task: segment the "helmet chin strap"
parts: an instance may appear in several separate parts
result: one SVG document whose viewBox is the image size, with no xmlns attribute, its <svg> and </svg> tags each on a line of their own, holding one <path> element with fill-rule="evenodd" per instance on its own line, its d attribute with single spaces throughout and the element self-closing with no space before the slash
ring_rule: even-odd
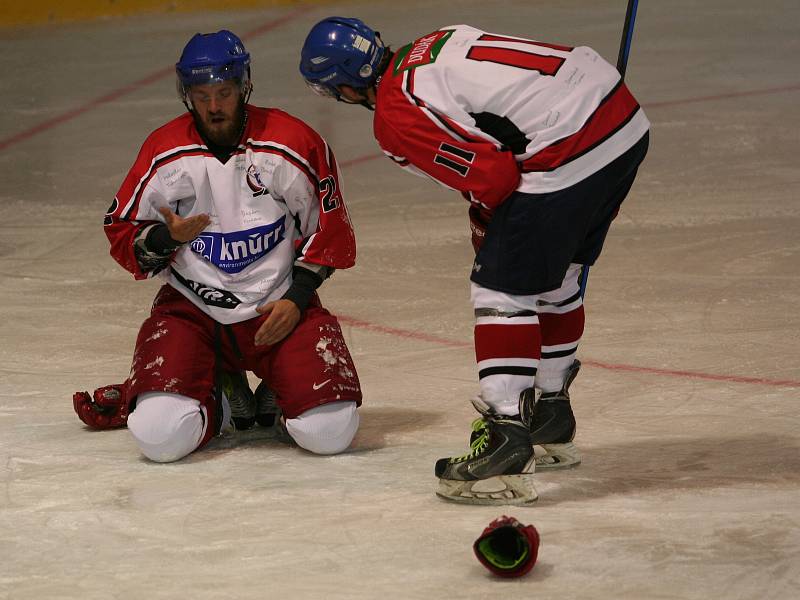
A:
<svg viewBox="0 0 800 600">
<path fill-rule="evenodd" d="M 374 111 L 374 107 L 369 104 L 366 94 L 362 92 L 362 99 L 359 101 L 351 101 L 344 98 L 341 93 L 337 93 L 335 97 L 337 101 L 351 105 L 360 105 L 366 108 L 370 111 Z M 368 88 L 362 88 L 366 90 Z"/>
<path fill-rule="evenodd" d="M 366 99 L 359 102 L 352 102 L 344 99 L 340 96 L 337 96 L 336 100 L 340 102 L 345 103 L 349 105 L 360 105 L 366 108 L 371 111 L 374 111 L 374 108 L 370 105 Z"/>
<path fill-rule="evenodd" d="M 236 145 L 240 142 L 248 121 L 248 113 L 245 107 L 246 102 L 244 102 L 242 106 L 241 115 L 241 121 L 238 134 L 236 139 L 237 139 Z"/>
</svg>

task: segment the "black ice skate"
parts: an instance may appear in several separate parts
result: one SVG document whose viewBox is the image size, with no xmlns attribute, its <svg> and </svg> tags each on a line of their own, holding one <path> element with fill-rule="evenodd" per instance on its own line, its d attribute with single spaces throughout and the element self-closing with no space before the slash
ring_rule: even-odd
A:
<svg viewBox="0 0 800 600">
<path fill-rule="evenodd" d="M 447 500 L 469 504 L 498 505 L 524 505 L 535 501 L 538 496 L 533 484 L 534 454 L 530 441 L 529 423 L 519 416 L 498 415 L 479 398 L 472 402 L 483 417 L 473 422 L 470 451 L 463 456 L 439 459 L 435 466 L 435 473 L 439 480 L 437 495 Z"/>
<path fill-rule="evenodd" d="M 274 392 L 262 380 L 257 387 L 255 393 L 256 406 L 255 413 L 255 420 L 260 425 L 267 428 L 274 427 L 280 416 L 281 412 L 277 404 Z"/>
<path fill-rule="evenodd" d="M 231 410 L 231 420 L 236 430 L 241 431 L 250 429 L 256 421 L 256 400 L 244 372 L 233 372 L 223 371 L 220 376 L 220 387 L 227 400 Z"/>
<path fill-rule="evenodd" d="M 276 440 L 288 443 L 292 441 L 285 427 L 282 417 L 282 413 L 277 401 L 274 391 L 270 389 L 263 380 L 257 387 L 255 393 L 255 421 L 262 427 L 266 428 L 272 432 Z"/>
<path fill-rule="evenodd" d="M 573 443 L 576 429 L 576 423 L 570 403 L 569 387 L 580 369 L 580 362 L 576 359 L 571 366 L 562 389 L 556 392 L 543 393 L 534 401 L 535 388 L 529 388 L 523 391 L 524 400 L 520 404 L 528 407 L 533 406 L 533 413 L 531 419 L 531 441 L 534 446 L 540 446 L 545 452 L 536 457 L 536 468 L 540 470 L 569 468 L 581 463 L 581 454 Z"/>
</svg>

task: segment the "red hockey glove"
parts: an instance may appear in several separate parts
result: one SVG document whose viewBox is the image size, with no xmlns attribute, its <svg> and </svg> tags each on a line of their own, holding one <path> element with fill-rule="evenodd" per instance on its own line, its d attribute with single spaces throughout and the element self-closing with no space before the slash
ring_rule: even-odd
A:
<svg viewBox="0 0 800 600">
<path fill-rule="evenodd" d="M 121 427 L 126 425 L 129 412 L 129 405 L 126 395 L 126 384 L 113 384 L 96 389 L 91 398 L 87 392 L 76 392 L 73 396 L 73 402 L 74 410 L 82 421 L 91 428 L 99 430 Z"/>
<path fill-rule="evenodd" d="M 469 208 L 470 227 L 472 235 L 472 244 L 476 254 L 481 246 L 486 233 L 486 229 L 492 216 L 492 212 L 474 205 Z"/>
<path fill-rule="evenodd" d="M 489 524 L 478 539 L 474 542 L 473 549 L 480 562 L 493 573 L 502 577 L 519 577 L 529 572 L 536 563 L 539 545 L 539 534 L 533 525 L 524 525 L 512 517 L 502 516 Z"/>
</svg>

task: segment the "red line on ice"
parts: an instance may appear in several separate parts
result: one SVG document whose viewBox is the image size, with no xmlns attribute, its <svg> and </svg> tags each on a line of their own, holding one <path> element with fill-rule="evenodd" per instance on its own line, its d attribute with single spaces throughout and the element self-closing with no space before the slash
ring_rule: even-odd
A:
<svg viewBox="0 0 800 600">
<path fill-rule="evenodd" d="M 174 66 L 168 66 L 155 71 L 136 81 L 97 98 L 91 100 L 73 109 L 69 110 L 0 141 L 0 151 L 26 139 L 34 136 L 61 124 L 70 121 L 87 112 L 138 90 L 175 73 Z M 304 13 L 305 9 L 297 9 L 284 16 L 267 22 L 241 36 L 244 39 L 252 39 L 271 31 Z"/>
<path fill-rule="evenodd" d="M 380 158 L 384 156 L 383 154 L 372 154 L 368 155 L 365 155 L 344 161 L 339 165 L 343 168 L 366 162 Z"/>
<path fill-rule="evenodd" d="M 581 359 L 583 365 L 615 371 L 636 372 L 652 375 L 669 376 L 674 377 L 759 385 L 779 387 L 800 387 L 800 380 L 787 380 L 714 374 L 698 372 L 621 364 Z M 339 315 L 338 320 L 343 324 L 356 328 L 399 337 L 424 341 L 440 345 L 457 348 L 473 348 L 472 342 L 460 342 L 420 332 L 411 331 L 377 324 L 367 321 L 346 316 Z"/>
<path fill-rule="evenodd" d="M 37 134 L 74 119 L 83 114 L 173 74 L 175 68 L 168 66 L 153 72 L 131 83 L 11 136 L 0 141 L 0 151 Z M 629 365 L 604 363 L 599 361 L 583 360 L 585 365 L 612 370 L 644 373 L 677 377 L 755 384 L 783 387 L 800 387 L 800 381 L 721 375 Z M 453 347 L 472 347 L 472 343 L 459 342 L 419 332 L 414 332 L 376 324 L 353 318 L 341 316 L 339 320 L 354 327 L 371 331 Z M 654 108 L 756 95 L 779 93 L 800 90 L 800 84 L 786 86 L 658 102 L 646 104 L 644 108 Z M 267 22 L 241 36 L 244 39 L 252 39 L 273 30 L 297 17 L 306 11 L 302 8 L 291 12 L 284 16 Z M 343 162 L 341 166 L 350 166 L 376 159 L 380 154 L 362 156 Z"/>
<path fill-rule="evenodd" d="M 466 347 L 472 347 L 471 343 L 461 342 L 438 337 L 420 332 L 415 332 L 377 324 L 367 321 L 341 315 L 337 315 L 338 322 L 345 324 L 361 329 L 365 329 L 370 331 L 412 339 L 420 340 L 442 345 L 459 348 Z"/>
<path fill-rule="evenodd" d="M 141 88 L 171 75 L 174 71 L 172 65 L 158 70 L 132 83 L 71 109 L 20 132 L 0 140 L 0 151 L 20 142 L 75 118 L 105 104 L 136 91 Z M 800 90 L 800 83 L 783 86 L 682 99 L 644 104 L 645 109 L 655 108 L 757 95 L 781 93 Z M 307 11 L 303 8 L 299 8 L 281 17 L 271 20 L 242 35 L 242 39 L 250 39 L 258 37 L 281 26 Z M 349 166 L 376 159 L 381 155 L 366 155 L 345 161 L 341 166 Z"/>
</svg>

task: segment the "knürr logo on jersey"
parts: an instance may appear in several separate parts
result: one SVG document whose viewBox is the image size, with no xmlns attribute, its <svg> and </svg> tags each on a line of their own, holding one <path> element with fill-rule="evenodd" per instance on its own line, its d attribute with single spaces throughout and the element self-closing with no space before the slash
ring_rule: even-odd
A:
<svg viewBox="0 0 800 600">
<path fill-rule="evenodd" d="M 206 232 L 197 237 L 191 244 L 192 250 L 228 274 L 238 273 L 267 254 L 273 249 L 284 239 L 285 231 L 285 216 L 283 216 L 273 223 L 243 231 L 222 233 L 214 232 Z"/>
</svg>

